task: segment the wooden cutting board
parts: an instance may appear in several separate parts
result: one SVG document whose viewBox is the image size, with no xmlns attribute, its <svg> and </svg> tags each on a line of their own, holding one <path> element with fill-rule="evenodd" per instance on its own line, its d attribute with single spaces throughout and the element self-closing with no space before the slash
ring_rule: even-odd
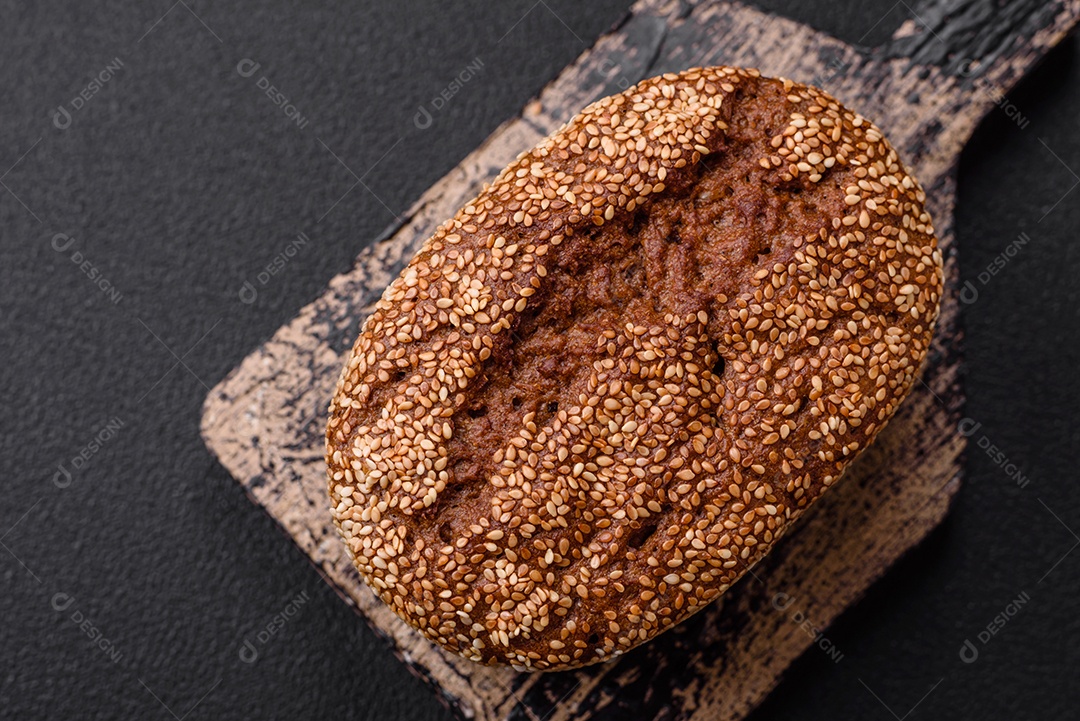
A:
<svg viewBox="0 0 1080 721">
<path fill-rule="evenodd" d="M 959 381 L 958 268 L 953 226 L 956 166 L 963 144 L 985 113 L 1008 111 L 1003 97 L 1023 74 L 1078 21 L 1080 0 L 930 0 L 913 8 L 901 0 L 881 22 L 905 21 L 885 46 L 859 50 L 794 22 L 733 3 L 641 0 L 615 30 L 601 38 L 531 103 L 421 197 L 397 227 L 364 248 L 351 271 L 330 280 L 327 290 L 212 390 L 205 404 L 202 431 L 206 443 L 258 504 L 279 522 L 327 579 L 388 642 L 409 669 L 429 682 L 445 703 L 465 718 L 543 720 L 640 718 L 644 719 L 741 719 L 765 697 L 791 663 L 811 646 L 830 652 L 798 619 L 822 630 L 943 519 L 959 486 L 964 439 L 956 430 L 963 398 Z M 920 383 L 876 442 L 755 571 L 713 605 L 670 632 L 608 664 L 559 673 L 532 674 L 482 667 L 441 651 L 405 625 L 361 582 L 330 522 L 323 458 L 325 411 L 341 367 L 364 318 L 383 290 L 426 238 L 522 150 L 528 149 L 590 102 L 653 75 L 696 65 L 743 65 L 820 86 L 880 125 L 925 188 L 946 259 L 947 291 L 937 333 Z"/>
</svg>

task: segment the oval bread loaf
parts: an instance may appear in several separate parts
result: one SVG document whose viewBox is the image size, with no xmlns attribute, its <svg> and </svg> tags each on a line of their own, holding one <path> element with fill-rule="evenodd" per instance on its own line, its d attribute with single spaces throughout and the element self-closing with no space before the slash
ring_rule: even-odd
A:
<svg viewBox="0 0 1080 721">
<path fill-rule="evenodd" d="M 879 433 L 912 385 L 928 347 L 942 289 L 941 257 L 922 191 L 877 127 L 816 88 L 738 68 L 717 67 L 655 77 L 594 104 L 512 164 L 432 236 L 387 290 L 363 326 L 330 406 L 327 459 L 334 520 L 363 578 L 400 617 L 445 648 L 479 662 L 531 669 L 562 669 L 609 659 L 661 633 L 711 602 L 755 564 Z"/>
</svg>

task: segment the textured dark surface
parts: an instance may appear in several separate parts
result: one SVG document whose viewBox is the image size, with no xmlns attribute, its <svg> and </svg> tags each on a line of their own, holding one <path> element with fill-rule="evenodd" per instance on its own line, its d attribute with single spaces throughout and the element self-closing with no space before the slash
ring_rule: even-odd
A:
<svg viewBox="0 0 1080 721">
<path fill-rule="evenodd" d="M 206 451 L 196 433 L 205 390 L 349 264 L 357 249 L 621 15 L 621 6 L 535 5 L 525 2 L 496 9 L 480 3 L 452 10 L 405 6 L 365 8 L 195 4 L 177 5 L 139 42 L 168 6 L 98 9 L 48 4 L 4 11 L 2 172 L 28 154 L 0 179 L 28 208 L 1 188 L 0 315 L 4 337 L 2 456 L 8 471 L 0 514 L 3 639 L 0 714 L 8 718 L 169 716 L 154 694 L 179 716 L 201 717 L 346 715 L 364 718 L 436 718 L 446 713 L 300 559 L 304 557 L 254 508 Z M 946 526 L 828 633 L 845 660 L 809 652 L 758 714 L 762 718 L 890 717 L 884 702 L 901 717 L 940 681 L 911 717 L 1054 717 L 1080 700 L 1071 681 L 1080 631 L 1071 603 L 1080 587 L 1074 553 L 1039 580 L 1077 541 L 1063 523 L 1080 530 L 1080 501 L 1070 461 L 1080 447 L 1070 408 L 1076 403 L 1077 256 L 1070 240 L 1080 216 L 1072 193 L 1080 146 L 1073 135 L 1080 81 L 1071 40 L 1010 97 L 1027 126 L 996 111 L 979 131 L 962 164 L 957 224 L 963 274 L 981 293 L 966 309 L 969 415 L 983 425 L 973 434 L 966 485 Z M 767 7 L 855 42 L 880 43 L 911 13 L 888 3 L 774 3 Z M 242 285 L 288 246 L 301 229 L 311 238 L 248 306 L 237 299 Z M 51 116 L 117 56 L 124 67 L 58 131 Z M 63 489 L 52 478 L 114 417 L 124 425 Z M 478 56 L 484 67 L 419 131 L 412 117 Z M 294 102 L 309 124 L 298 129 L 255 84 L 264 74 Z M 1032 599 L 984 647 L 975 636 L 1023 591 Z M 115 306 L 69 259 L 80 251 L 123 295 Z M 70 618 L 76 611 L 88 617 L 122 655 L 114 664 Z M 985 285 L 977 278 L 1023 231 L 1031 240 Z M 1031 481 L 1022 489 L 979 447 L 992 442 Z M 329 146 L 383 201 L 359 185 L 317 223 L 354 181 L 325 146 Z M 258 632 L 288 607 L 298 611 L 263 644 Z M 982 651 L 977 663 L 965 665 L 956 654 L 967 637 Z M 235 65 L 247 56 L 263 63 L 256 75 L 242 79 Z M 50 244 L 57 232 L 76 238 L 63 254 Z M 238 658 L 246 639 L 258 648 L 254 664 Z M 76 599 L 61 613 L 50 605 L 60 592 Z"/>
</svg>

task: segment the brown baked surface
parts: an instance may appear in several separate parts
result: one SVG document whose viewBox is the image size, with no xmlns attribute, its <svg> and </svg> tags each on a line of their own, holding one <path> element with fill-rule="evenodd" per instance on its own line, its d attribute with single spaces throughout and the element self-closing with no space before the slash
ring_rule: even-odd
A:
<svg viewBox="0 0 1080 721">
<path fill-rule="evenodd" d="M 502 172 L 489 188 L 438 230 L 385 293 L 361 331 L 330 407 L 326 455 L 334 519 L 363 577 L 403 619 L 448 649 L 478 661 L 535 669 L 565 668 L 605 660 L 657 635 L 707 604 L 743 575 L 880 431 L 908 391 L 927 350 L 941 292 L 941 259 L 922 191 L 878 129 L 818 89 L 736 68 L 708 68 L 654 78 L 595 104 Z"/>
</svg>

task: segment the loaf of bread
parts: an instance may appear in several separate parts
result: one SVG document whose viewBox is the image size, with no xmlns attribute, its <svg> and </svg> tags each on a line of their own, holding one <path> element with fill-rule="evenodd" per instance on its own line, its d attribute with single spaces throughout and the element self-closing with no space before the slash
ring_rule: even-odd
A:
<svg viewBox="0 0 1080 721">
<path fill-rule="evenodd" d="M 670 628 L 723 593 L 760 559 L 879 433 L 911 387 L 927 351 L 942 290 L 941 258 L 922 190 L 877 127 L 819 89 L 739 68 L 716 67 L 656 77 L 594 104 L 512 164 L 433 235 L 385 292 L 361 330 L 330 406 L 326 448 L 333 518 L 362 577 L 401 618 L 446 649 L 482 663 L 537 670 L 568 668 L 610 659 Z"/>
</svg>

